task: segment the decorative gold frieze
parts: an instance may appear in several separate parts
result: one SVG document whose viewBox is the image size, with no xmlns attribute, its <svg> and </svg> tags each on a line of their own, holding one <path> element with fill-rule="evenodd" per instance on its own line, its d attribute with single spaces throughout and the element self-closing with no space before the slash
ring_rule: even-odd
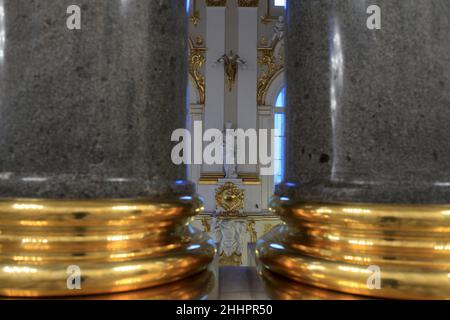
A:
<svg viewBox="0 0 450 320">
<path fill-rule="evenodd" d="M 206 0 L 206 6 L 211 7 L 225 7 L 226 5 L 227 0 Z"/>
<path fill-rule="evenodd" d="M 239 7 L 258 7 L 259 5 L 259 0 L 238 0 L 238 3 Z"/>
<path fill-rule="evenodd" d="M 280 41 L 274 41 L 271 47 L 266 47 L 258 48 L 258 63 L 261 68 L 260 74 L 258 78 L 257 89 L 257 101 L 258 105 L 265 105 L 265 99 L 269 88 L 272 82 L 276 77 L 280 73 L 284 70 L 284 59 L 276 56 L 275 51 Z"/>
<path fill-rule="evenodd" d="M 196 88 L 198 92 L 198 104 L 205 104 L 206 97 L 205 84 L 205 78 L 201 71 L 203 66 L 206 61 L 205 52 L 206 52 L 206 48 L 202 46 L 202 47 L 193 44 L 193 42 L 190 38 L 189 44 L 190 48 L 189 61 L 189 73 L 193 80 L 195 84 Z M 196 42 L 199 43 L 199 38 L 198 36 Z"/>
<path fill-rule="evenodd" d="M 223 215 L 230 216 L 235 216 L 239 215 L 244 208 L 244 190 L 237 187 L 234 183 L 230 182 L 226 182 L 225 184 L 221 186 L 216 189 L 216 194 L 215 198 L 216 202 L 216 206 L 223 209 Z"/>
</svg>

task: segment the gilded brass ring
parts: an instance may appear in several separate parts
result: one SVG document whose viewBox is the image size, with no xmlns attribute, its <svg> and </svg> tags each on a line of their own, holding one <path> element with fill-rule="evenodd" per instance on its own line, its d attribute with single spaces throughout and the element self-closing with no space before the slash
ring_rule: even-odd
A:
<svg viewBox="0 0 450 320">
<path fill-rule="evenodd" d="M 430 205 L 414 206 L 366 204 L 347 204 L 307 203 L 285 204 L 277 198 L 273 203 L 273 208 L 287 224 L 276 229 L 259 241 L 257 248 L 257 255 L 262 265 L 274 272 L 279 273 L 306 284 L 347 293 L 388 298 L 435 299 L 450 298 L 450 207 Z M 379 268 L 381 281 L 379 288 L 373 285 L 373 267 Z"/>
</svg>

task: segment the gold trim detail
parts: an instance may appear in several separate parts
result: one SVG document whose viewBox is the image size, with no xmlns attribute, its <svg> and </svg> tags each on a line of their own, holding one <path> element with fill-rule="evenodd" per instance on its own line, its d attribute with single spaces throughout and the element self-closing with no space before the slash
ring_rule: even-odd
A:
<svg viewBox="0 0 450 320">
<path fill-rule="evenodd" d="M 201 47 L 194 45 L 192 39 L 189 39 L 190 54 L 189 55 L 189 74 L 192 78 L 194 82 L 197 89 L 199 98 L 197 103 L 202 105 L 205 104 L 206 99 L 205 82 L 205 78 L 201 71 L 203 66 L 206 61 L 205 53 L 207 49 L 205 47 Z M 199 39 L 197 36 L 197 43 L 199 43 Z"/>
<path fill-rule="evenodd" d="M 213 185 L 217 184 L 219 179 L 224 179 L 226 174 L 222 173 L 204 173 L 206 172 L 202 173 L 198 182 L 199 184 L 204 185 Z M 238 175 L 238 179 L 242 179 L 244 185 L 257 185 L 261 184 L 260 176 L 256 173 L 239 173 Z"/>
<path fill-rule="evenodd" d="M 237 187 L 234 183 L 230 182 L 226 182 L 225 184 L 216 188 L 215 201 L 216 199 L 216 206 L 224 209 L 223 214 L 227 216 L 235 216 L 240 215 L 240 211 L 244 209 L 244 190 Z"/>
<path fill-rule="evenodd" d="M 303 203 L 291 204 L 275 199 L 272 205 L 276 212 L 287 223 L 276 228 L 260 239 L 257 245 L 257 256 L 261 264 L 272 271 L 286 276 L 305 284 L 352 294 L 357 294 L 375 297 L 409 299 L 450 299 L 450 205 L 408 205 L 312 203 Z M 380 269 L 380 286 L 371 287 L 373 272 L 373 266 Z"/>
<path fill-rule="evenodd" d="M 275 55 L 275 50 L 279 42 L 280 41 L 274 41 L 270 47 L 264 47 L 258 48 L 258 64 L 260 65 L 261 69 L 257 84 L 257 102 L 259 106 L 266 105 L 265 101 L 268 90 L 270 86 L 273 81 L 280 73 L 284 71 L 284 66 Z"/>
<path fill-rule="evenodd" d="M 259 0 L 238 0 L 238 6 L 241 7 L 258 7 L 259 5 Z"/>
<path fill-rule="evenodd" d="M 227 2 L 227 0 L 206 0 L 206 6 L 209 7 L 225 7 Z"/>
<path fill-rule="evenodd" d="M 193 217 L 201 211 L 202 203 L 198 200 L 171 202 L 156 202 L 144 199 L 126 200 L 92 200 L 88 201 L 21 199 L 0 199 L 0 295 L 20 297 L 70 296 L 112 293 L 142 289 L 179 280 L 204 271 L 215 255 L 215 244 L 202 233 L 188 226 Z M 70 288 L 68 271 L 77 269 L 78 285 Z"/>
</svg>

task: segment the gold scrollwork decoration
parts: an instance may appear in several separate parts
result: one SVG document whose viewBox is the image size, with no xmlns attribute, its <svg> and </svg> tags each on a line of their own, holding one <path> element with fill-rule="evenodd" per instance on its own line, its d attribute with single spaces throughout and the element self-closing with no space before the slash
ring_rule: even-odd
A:
<svg viewBox="0 0 450 320">
<path fill-rule="evenodd" d="M 194 82 L 198 93 L 198 104 L 204 105 L 206 98 L 205 83 L 205 78 L 201 71 L 202 68 L 206 61 L 205 53 L 207 48 L 194 45 L 193 41 L 190 38 L 189 43 L 190 48 L 189 61 L 189 74 Z"/>
<path fill-rule="evenodd" d="M 258 58 L 258 63 L 261 68 L 261 72 L 258 78 L 257 89 L 257 101 L 258 105 L 265 105 L 265 98 L 270 85 L 277 75 L 284 70 L 284 64 L 282 60 L 278 59 L 275 55 L 275 50 L 279 42 L 275 41 L 271 47 L 266 47 L 258 48 L 259 53 Z"/>
</svg>

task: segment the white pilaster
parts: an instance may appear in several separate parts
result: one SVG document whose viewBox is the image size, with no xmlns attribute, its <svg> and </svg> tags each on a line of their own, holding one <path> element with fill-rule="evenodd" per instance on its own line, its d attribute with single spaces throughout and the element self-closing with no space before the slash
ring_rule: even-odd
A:
<svg viewBox="0 0 450 320">
<path fill-rule="evenodd" d="M 190 117 L 189 129 L 191 133 L 192 138 L 191 145 L 191 150 L 194 150 L 194 132 L 193 130 L 195 121 L 203 121 L 204 109 L 204 105 L 200 105 L 192 104 L 190 107 Z M 194 164 L 193 158 L 194 160 L 193 154 L 191 159 L 193 164 L 189 165 L 188 170 L 188 177 L 190 181 L 197 183 L 200 178 L 202 166 L 198 164 Z"/>
<path fill-rule="evenodd" d="M 223 66 L 216 61 L 226 53 L 225 42 L 225 36 L 226 32 L 225 25 L 225 7 L 206 7 L 206 42 L 207 48 L 205 72 L 206 86 L 206 102 L 204 116 L 204 130 L 212 128 L 222 130 L 224 127 L 224 111 L 225 79 Z M 223 166 L 221 165 L 203 165 L 204 172 L 223 172 Z"/>
<path fill-rule="evenodd" d="M 239 41 L 239 49 L 238 53 L 240 57 L 246 61 L 246 65 L 240 68 L 238 73 L 237 114 L 237 127 L 246 130 L 251 128 L 258 129 L 257 124 L 257 100 L 256 96 L 257 88 L 257 44 L 258 34 L 257 30 L 258 22 L 258 7 L 238 7 Z M 257 172 L 257 165 L 241 165 L 237 167 L 239 172 Z"/>
</svg>

